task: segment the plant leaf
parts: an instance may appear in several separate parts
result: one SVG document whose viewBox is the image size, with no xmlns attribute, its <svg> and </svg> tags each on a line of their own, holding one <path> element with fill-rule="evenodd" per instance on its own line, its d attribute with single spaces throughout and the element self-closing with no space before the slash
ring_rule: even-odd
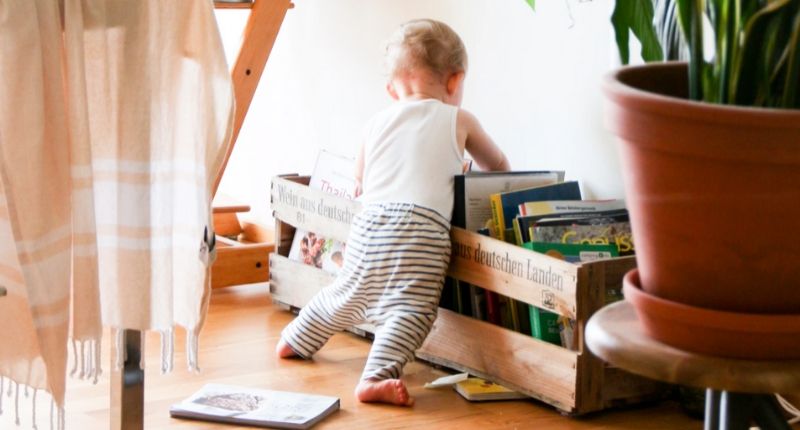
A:
<svg viewBox="0 0 800 430">
<path fill-rule="evenodd" d="M 617 45 L 622 63 L 629 64 L 629 31 L 633 33 L 641 43 L 641 55 L 646 62 L 663 60 L 663 52 L 653 22 L 654 11 L 653 0 L 625 0 L 616 2 L 611 19 L 614 28 Z"/>
<path fill-rule="evenodd" d="M 769 2 L 751 16 L 745 26 L 741 54 L 737 60 L 736 69 L 734 75 L 731 102 L 740 105 L 753 105 L 757 98 L 759 86 L 764 82 L 759 77 L 764 75 L 764 51 L 767 43 L 773 16 L 791 4 L 791 0 L 774 0 Z"/>
<path fill-rule="evenodd" d="M 535 11 L 535 0 L 525 0 L 531 8 L 531 9 Z"/>
<path fill-rule="evenodd" d="M 703 20 L 705 8 L 705 0 L 677 0 L 678 4 L 679 20 L 685 38 L 688 42 L 689 48 L 689 97 L 693 100 L 704 100 L 703 87 L 703 82 L 709 77 L 704 73 L 705 63 L 703 52 Z"/>
<path fill-rule="evenodd" d="M 791 37 L 787 46 L 788 54 L 788 67 L 781 104 L 782 107 L 789 108 L 795 108 L 800 107 L 800 94 L 798 94 L 798 76 L 800 76 L 800 46 L 800 12 L 795 11 L 794 26 Z"/>
<path fill-rule="evenodd" d="M 688 55 L 678 23 L 677 9 L 675 0 L 654 0 L 655 4 L 654 19 L 656 32 L 659 38 L 663 53 L 664 60 L 685 60 Z"/>
</svg>

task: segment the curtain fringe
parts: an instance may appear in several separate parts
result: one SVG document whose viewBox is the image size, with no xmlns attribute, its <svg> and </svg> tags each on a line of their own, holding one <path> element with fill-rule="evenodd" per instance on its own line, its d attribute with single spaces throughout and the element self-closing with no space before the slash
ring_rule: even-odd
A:
<svg viewBox="0 0 800 430">
<path fill-rule="evenodd" d="M 102 374 L 101 355 L 101 339 L 96 339 L 78 340 L 73 338 L 71 341 L 73 352 L 73 365 L 69 375 L 82 380 L 91 380 L 93 384 L 97 384 L 99 376 Z"/>
<path fill-rule="evenodd" d="M 5 397 L 13 398 L 14 402 L 14 421 L 17 426 L 23 425 L 20 409 L 20 392 L 21 390 L 25 398 L 30 398 L 29 404 L 31 409 L 31 428 L 37 430 L 39 427 L 37 420 L 37 406 L 40 402 L 39 395 L 41 391 L 50 396 L 50 429 L 53 430 L 57 424 L 59 430 L 64 430 L 64 408 L 55 406 L 55 399 L 45 390 L 31 386 L 25 383 L 20 383 L 6 376 L 0 375 L 0 415 L 3 415 L 3 401 Z M 58 422 L 54 424 L 54 411 L 57 407 L 57 417 Z M 5 387 L 7 382 L 8 388 Z"/>
</svg>

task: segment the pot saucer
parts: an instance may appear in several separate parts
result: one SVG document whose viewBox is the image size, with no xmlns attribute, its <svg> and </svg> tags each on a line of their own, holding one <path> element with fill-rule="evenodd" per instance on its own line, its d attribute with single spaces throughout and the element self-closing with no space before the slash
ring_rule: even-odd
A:
<svg viewBox="0 0 800 430">
<path fill-rule="evenodd" d="M 623 282 L 624 297 L 633 305 L 646 333 L 654 339 L 677 348 L 701 354 L 731 358 L 758 360 L 779 360 L 800 359 L 800 314 L 758 314 L 729 312 L 696 307 L 664 299 L 650 294 L 642 290 L 637 268 L 626 273 Z"/>
</svg>

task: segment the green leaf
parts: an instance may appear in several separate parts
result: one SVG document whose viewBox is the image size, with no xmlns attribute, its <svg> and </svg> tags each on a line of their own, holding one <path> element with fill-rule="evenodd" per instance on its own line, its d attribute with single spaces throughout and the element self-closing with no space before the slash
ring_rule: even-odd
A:
<svg viewBox="0 0 800 430">
<path fill-rule="evenodd" d="M 685 59 L 685 46 L 679 26 L 677 16 L 677 9 L 675 0 L 654 0 L 655 4 L 655 15 L 654 19 L 656 32 L 660 39 L 660 43 L 663 51 L 664 60 L 676 60 Z"/>
<path fill-rule="evenodd" d="M 535 0 L 525 0 L 531 8 L 531 9 L 535 11 Z"/>
<path fill-rule="evenodd" d="M 627 65 L 630 59 L 629 44 L 629 32 L 633 33 L 641 43 L 641 56 L 646 62 L 663 60 L 663 52 L 653 23 L 654 11 L 652 0 L 625 0 L 616 2 L 611 19 L 614 28 L 617 45 L 622 63 Z"/>
<path fill-rule="evenodd" d="M 703 87 L 703 81 L 708 78 L 704 73 L 705 63 L 703 52 L 703 20 L 705 8 L 705 0 L 678 0 L 679 21 L 685 37 L 689 45 L 689 97 L 693 100 L 704 100 Z"/>
<path fill-rule="evenodd" d="M 715 79 L 711 86 L 705 86 L 706 100 L 712 99 L 711 101 L 724 104 L 728 102 L 733 59 L 735 50 L 738 31 L 736 16 L 736 0 L 711 0 L 708 7 L 711 25 L 715 32 L 715 40 L 716 50 L 713 70 Z M 712 93 L 714 97 L 709 97 Z"/>
<path fill-rule="evenodd" d="M 794 26 L 791 37 L 787 46 L 788 58 L 788 68 L 781 102 L 781 106 L 787 108 L 796 108 L 800 107 L 800 88 L 798 85 L 798 78 L 800 74 L 800 12 L 795 11 Z"/>
<path fill-rule="evenodd" d="M 773 18 L 783 9 L 791 4 L 791 0 L 772 0 L 752 15 L 745 25 L 741 54 L 737 60 L 733 81 L 733 91 L 731 95 L 731 103 L 750 106 L 755 104 L 758 98 L 767 99 L 759 96 L 759 90 L 763 84 L 764 74 L 771 75 L 764 67 L 765 57 L 765 50 L 769 44 L 770 28 L 773 28 Z"/>
</svg>

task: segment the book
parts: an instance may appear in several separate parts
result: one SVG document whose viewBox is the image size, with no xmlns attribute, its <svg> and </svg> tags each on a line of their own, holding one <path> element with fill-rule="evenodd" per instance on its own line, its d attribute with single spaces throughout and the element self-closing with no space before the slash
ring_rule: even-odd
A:
<svg viewBox="0 0 800 430">
<path fill-rule="evenodd" d="M 598 244 L 576 243 L 562 243 L 540 242 L 533 241 L 524 244 L 523 247 L 555 258 L 574 263 L 594 261 L 601 259 L 611 258 L 619 256 L 618 249 L 615 244 Z"/>
<path fill-rule="evenodd" d="M 229 423 L 281 429 L 308 429 L 340 408 L 340 400 L 335 397 L 311 394 L 260 389 L 220 384 L 207 384 L 198 391 L 185 400 L 170 407 L 170 416 L 176 418 L 184 418 L 207 421 Z"/>
<path fill-rule="evenodd" d="M 581 200 L 581 193 L 577 181 L 562 182 L 535 187 L 515 190 L 507 192 L 495 193 L 490 196 L 490 204 L 492 212 L 492 219 L 500 240 L 507 240 L 511 241 L 514 238 L 507 238 L 508 234 L 507 229 L 513 231 L 513 220 L 519 212 L 519 204 L 526 202 L 552 200 Z"/>
<path fill-rule="evenodd" d="M 454 205 L 452 221 L 452 225 L 472 231 L 477 231 L 485 226 L 487 221 L 492 220 L 492 211 L 489 198 L 492 194 L 514 190 L 562 182 L 564 178 L 564 171 L 520 171 L 498 172 L 479 172 L 468 172 L 454 177 Z"/>
<path fill-rule="evenodd" d="M 576 350 L 574 331 L 574 321 L 549 311 L 530 305 L 529 312 L 532 336 L 550 343 L 567 347 L 572 350 Z M 573 263 L 580 263 L 619 256 L 617 246 L 613 244 L 588 244 L 584 243 L 572 244 L 540 242 L 529 242 L 522 245 L 525 248 Z"/>
<path fill-rule="evenodd" d="M 531 336 L 546 342 L 561 346 L 562 342 L 559 320 L 560 316 L 555 313 L 541 309 L 535 306 L 528 306 L 531 328 Z"/>
<path fill-rule="evenodd" d="M 526 399 L 530 396 L 515 391 L 501 385 L 481 378 L 473 377 L 454 383 L 454 390 L 466 399 L 470 401 L 508 400 Z"/>
<path fill-rule="evenodd" d="M 577 214 L 591 212 L 602 212 L 616 210 L 621 210 L 626 208 L 624 200 L 618 199 L 610 199 L 606 200 L 558 200 L 536 201 L 524 202 L 519 205 L 519 216 L 561 213 L 570 213 Z"/>
<path fill-rule="evenodd" d="M 635 252 L 628 212 L 624 210 L 620 210 L 588 215 L 565 217 L 541 218 L 531 228 L 531 239 L 535 242 L 566 243 L 595 244 L 611 244 L 616 245 L 619 256 L 630 255 Z"/>
<path fill-rule="evenodd" d="M 289 259 L 313 266 L 332 274 L 337 274 L 341 268 L 344 261 L 345 243 L 322 236 L 302 229 L 297 229 L 288 254 Z M 355 171 L 355 160 L 322 149 L 318 155 L 308 186 L 331 194 L 353 200 L 355 194 L 356 182 L 354 177 Z"/>
</svg>

